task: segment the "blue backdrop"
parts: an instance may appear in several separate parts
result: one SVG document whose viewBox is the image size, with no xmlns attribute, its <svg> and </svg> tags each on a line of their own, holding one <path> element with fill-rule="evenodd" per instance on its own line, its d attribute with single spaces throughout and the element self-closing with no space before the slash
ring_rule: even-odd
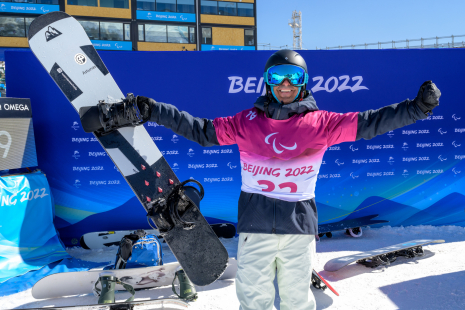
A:
<svg viewBox="0 0 465 310">
<path fill-rule="evenodd" d="M 16 276 L 24 274 L 31 270 L 39 269 L 48 264 L 69 257 L 60 240 L 53 225 L 53 200 L 47 180 L 43 173 L 35 172 L 30 174 L 4 177 L 0 178 L 0 229 L 0 283 Z"/>
<path fill-rule="evenodd" d="M 373 109 L 415 97 L 420 85 L 426 80 L 433 80 L 442 92 L 440 105 L 428 119 L 370 140 L 337 145 L 326 152 L 316 189 L 320 224 L 371 214 L 380 214 L 379 219 L 389 220 L 391 225 L 429 224 L 436 225 L 465 225 L 465 166 L 465 107 L 461 104 L 465 49 L 444 50 L 359 50 L 337 51 L 301 51 L 309 66 L 310 86 L 320 109 L 338 112 L 361 111 Z M 76 244 L 83 233 L 104 230 L 133 229 L 147 226 L 144 210 L 93 135 L 84 133 L 80 125 L 78 115 L 31 52 L 6 51 L 7 96 L 31 98 L 39 166 L 47 175 L 56 202 L 57 226 L 66 245 Z M 262 71 L 271 51 L 218 52 L 98 52 L 124 93 L 131 92 L 175 105 L 195 116 L 209 118 L 232 115 L 250 107 L 263 90 Z M 236 146 L 203 148 L 154 123 L 144 125 L 181 180 L 192 177 L 202 182 L 207 192 L 200 208 L 207 217 L 236 222 L 241 180 L 238 150 Z"/>
</svg>

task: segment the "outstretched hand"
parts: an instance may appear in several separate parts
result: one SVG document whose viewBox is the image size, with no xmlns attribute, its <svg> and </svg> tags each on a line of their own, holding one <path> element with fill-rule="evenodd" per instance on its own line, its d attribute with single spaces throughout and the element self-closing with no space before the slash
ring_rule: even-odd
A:
<svg viewBox="0 0 465 310">
<path fill-rule="evenodd" d="M 430 80 L 423 83 L 420 88 L 418 93 L 415 99 L 413 100 L 418 106 L 425 114 L 431 112 L 435 107 L 439 105 L 439 100 L 441 93 L 434 83 Z"/>
</svg>

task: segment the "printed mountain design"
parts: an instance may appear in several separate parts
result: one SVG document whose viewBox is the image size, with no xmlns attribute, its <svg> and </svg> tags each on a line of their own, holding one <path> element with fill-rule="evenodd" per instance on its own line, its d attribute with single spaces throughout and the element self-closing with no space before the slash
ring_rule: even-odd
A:
<svg viewBox="0 0 465 310">
<path fill-rule="evenodd" d="M 379 214 L 376 220 L 387 220 L 390 226 L 430 225 L 438 226 L 443 225 L 458 225 L 463 226 L 465 223 L 465 196 L 459 193 L 452 193 L 432 205 L 424 210 L 420 210 L 414 207 L 395 202 L 382 197 L 374 196 L 365 199 L 352 213 L 345 217 L 337 218 L 337 214 L 342 211 L 347 212 L 324 204 L 318 203 L 318 208 L 320 223 L 324 218 L 335 218 L 332 222 L 354 219 L 374 214 Z M 383 227 L 383 224 L 378 225 Z"/>
<path fill-rule="evenodd" d="M 390 226 L 398 226 L 404 220 L 408 218 L 417 213 L 419 209 L 410 206 L 395 202 L 385 198 L 377 196 L 371 196 L 364 200 L 346 219 L 353 219 L 373 214 L 379 214 L 376 220 L 388 220 Z"/>
<path fill-rule="evenodd" d="M 445 197 L 424 210 L 422 210 L 377 196 L 368 197 L 351 213 L 347 216 L 344 216 L 348 211 L 317 202 L 318 214 L 320 223 L 324 224 L 346 220 L 355 219 L 374 214 L 380 214 L 375 220 L 386 220 L 390 222 L 386 225 L 395 226 L 426 225 L 456 225 L 465 226 L 465 196 L 458 193 L 454 193 Z M 68 222 L 60 218 L 55 218 L 55 224 L 60 233 L 60 237 L 66 246 L 76 246 L 80 237 L 86 233 L 95 231 L 146 229 L 150 228 L 147 223 L 145 210 L 141 206 L 137 198 L 133 197 L 122 205 L 112 210 L 94 214 L 87 217 L 83 220 L 72 225 Z M 206 218 L 209 223 L 217 223 L 228 222 L 213 218 Z M 382 226 L 385 224 L 376 224 Z"/>
<path fill-rule="evenodd" d="M 54 221 L 54 225 L 56 229 L 59 229 L 72 225 L 72 224 L 61 218 L 57 216 L 55 216 Z"/>
<path fill-rule="evenodd" d="M 148 224 L 145 211 L 136 197 L 133 197 L 121 206 L 111 210 L 91 215 L 79 222 L 70 226 L 55 227 L 59 230 L 61 240 L 65 243 L 66 246 L 76 246 L 81 236 L 89 232 L 101 231 L 122 230 L 152 229 Z M 210 224 L 216 223 L 230 223 L 230 222 L 209 217 L 205 217 Z M 63 224 L 67 221 L 55 219 L 55 225 L 59 224 Z"/>
<path fill-rule="evenodd" d="M 67 246 L 76 246 L 79 240 L 82 235 L 89 232 L 119 230 L 146 229 L 151 228 L 148 224 L 146 216 L 146 212 L 136 197 L 133 197 L 122 205 L 114 209 L 107 211 L 94 214 L 89 216 L 73 225 L 59 229 L 61 239 L 65 244 Z"/>
<path fill-rule="evenodd" d="M 65 222 L 73 224 L 77 223 L 82 220 L 96 213 L 94 212 L 86 211 L 63 206 L 59 205 L 55 205 L 55 211 L 56 217 L 60 218 L 62 220 L 61 225 Z"/>
<path fill-rule="evenodd" d="M 346 210 L 345 210 L 318 202 L 316 202 L 318 213 L 318 219 L 319 223 L 333 222 L 331 219 L 336 218 L 334 221 L 336 222 L 341 220 L 345 218 L 344 214 L 346 214 L 350 212 Z"/>
<path fill-rule="evenodd" d="M 465 204 L 465 196 L 459 193 L 452 193 L 438 201 L 429 207 L 416 213 L 399 224 L 404 226 L 415 225 L 456 225 L 461 222 L 465 222 L 465 214 L 464 210 Z"/>
</svg>

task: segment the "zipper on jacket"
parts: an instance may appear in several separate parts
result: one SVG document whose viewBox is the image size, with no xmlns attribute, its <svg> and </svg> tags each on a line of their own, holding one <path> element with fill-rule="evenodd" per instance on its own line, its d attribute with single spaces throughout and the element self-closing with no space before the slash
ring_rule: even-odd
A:
<svg viewBox="0 0 465 310">
<path fill-rule="evenodd" d="M 283 105 L 283 103 L 281 103 L 281 105 L 279 107 L 277 117 L 276 119 L 279 120 L 280 113 Z"/>
<path fill-rule="evenodd" d="M 275 229 L 276 223 L 276 199 L 274 199 L 273 202 L 273 222 L 272 233 L 275 234 L 276 232 L 276 227 Z"/>
</svg>

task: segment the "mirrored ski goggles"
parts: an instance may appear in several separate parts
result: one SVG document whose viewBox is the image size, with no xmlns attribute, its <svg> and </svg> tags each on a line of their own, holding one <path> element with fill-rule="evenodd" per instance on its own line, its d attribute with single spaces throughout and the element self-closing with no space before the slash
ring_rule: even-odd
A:
<svg viewBox="0 0 465 310">
<path fill-rule="evenodd" d="M 271 86 L 278 86 L 286 79 L 294 86 L 302 86 L 308 83 L 308 75 L 303 68 L 298 66 L 292 65 L 277 65 L 269 68 L 264 74 L 264 78 L 267 84 Z"/>
</svg>

